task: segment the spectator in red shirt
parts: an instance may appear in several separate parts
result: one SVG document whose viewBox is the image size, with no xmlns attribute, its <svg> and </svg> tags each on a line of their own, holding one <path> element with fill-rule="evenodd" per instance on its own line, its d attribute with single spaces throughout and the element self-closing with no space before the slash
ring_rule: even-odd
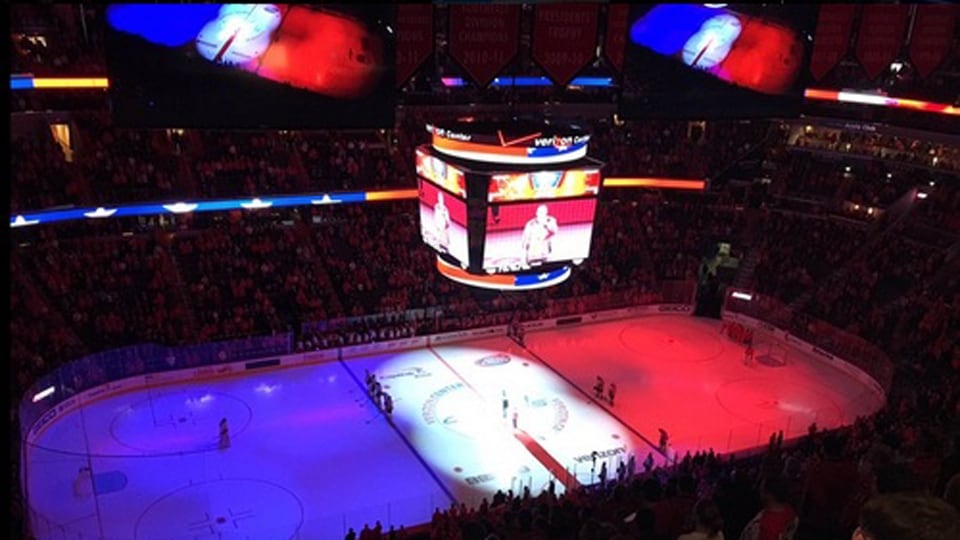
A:
<svg viewBox="0 0 960 540">
<path fill-rule="evenodd" d="M 783 477 L 773 477 L 766 480 L 762 493 L 763 503 L 763 508 L 746 527 L 741 536 L 741 540 L 793 540 L 799 523 L 797 513 L 788 501 L 789 485 Z"/>
<path fill-rule="evenodd" d="M 841 520 L 843 507 L 852 495 L 856 487 L 858 474 L 856 464 L 842 455 L 843 441 L 837 436 L 831 433 L 824 441 L 825 460 L 813 465 L 808 476 L 805 516 L 809 516 L 811 529 L 816 531 L 827 538 Z"/>
</svg>

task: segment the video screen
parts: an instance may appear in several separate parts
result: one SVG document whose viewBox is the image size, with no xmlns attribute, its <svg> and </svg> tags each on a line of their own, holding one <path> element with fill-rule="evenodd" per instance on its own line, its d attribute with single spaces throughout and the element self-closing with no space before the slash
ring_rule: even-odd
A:
<svg viewBox="0 0 960 540">
<path fill-rule="evenodd" d="M 587 170 L 576 169 L 564 171 L 541 171 L 529 173 L 519 173 L 497 174 L 492 175 L 489 183 L 488 202 L 494 203 L 499 202 L 564 198 L 598 194 L 601 180 L 599 170 L 595 169 Z"/>
<path fill-rule="evenodd" d="M 698 118 L 777 116 L 797 115 L 803 100 L 803 91 L 809 78 L 808 66 L 817 11 L 816 6 L 803 5 L 749 4 L 635 4 L 631 6 L 628 22 L 627 48 L 620 113 L 626 117 L 663 117 Z"/>
<path fill-rule="evenodd" d="M 415 157 L 415 161 L 416 171 L 419 176 L 428 180 L 461 198 L 466 198 L 466 184 L 464 172 L 436 157 L 428 154 L 420 150 L 416 150 Z"/>
<path fill-rule="evenodd" d="M 392 127 L 395 40 L 391 31 L 395 8 L 389 5 L 227 4 L 112 4 L 107 7 L 107 59 L 114 114 L 122 125 L 152 127 L 295 128 Z"/>
<path fill-rule="evenodd" d="M 424 242 L 439 253 L 449 255 L 466 265 L 469 259 L 467 237 L 467 218 L 466 205 L 464 201 L 453 197 L 422 179 L 418 179 L 419 189 L 421 234 Z"/>
<path fill-rule="evenodd" d="M 580 199 L 575 200 L 495 205 L 488 206 L 484 247 L 483 270 L 489 272 L 513 272 L 531 269 L 544 264 L 567 261 L 581 261 L 589 256 L 597 199 Z"/>
</svg>

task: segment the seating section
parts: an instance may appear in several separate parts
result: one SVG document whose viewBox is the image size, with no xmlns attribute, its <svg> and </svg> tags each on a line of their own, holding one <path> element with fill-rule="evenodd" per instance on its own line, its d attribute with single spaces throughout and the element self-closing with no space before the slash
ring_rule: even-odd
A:
<svg viewBox="0 0 960 540">
<path fill-rule="evenodd" d="M 102 350 L 147 342 L 181 343 L 187 338 L 186 309 L 175 281 L 175 271 L 168 253 L 153 237 L 110 237 L 46 242 L 41 245 L 23 250 L 24 268 L 34 280 L 40 291 L 48 297 L 72 330 L 92 350 Z"/>
<path fill-rule="evenodd" d="M 772 295 L 788 303 L 816 284 L 846 262 L 864 243 L 868 234 L 863 226 L 839 220 L 793 213 L 769 212 L 763 216 L 763 225 L 757 245 L 762 254 L 755 270 L 754 288 L 760 293 Z"/>
</svg>

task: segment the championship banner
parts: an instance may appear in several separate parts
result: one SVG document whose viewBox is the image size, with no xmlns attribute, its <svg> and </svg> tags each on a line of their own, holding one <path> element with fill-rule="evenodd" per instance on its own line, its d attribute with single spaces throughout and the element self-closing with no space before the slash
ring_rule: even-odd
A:
<svg viewBox="0 0 960 540">
<path fill-rule="evenodd" d="M 875 79 L 895 60 L 903 45 L 908 18 L 909 6 L 900 4 L 869 4 L 863 6 L 856 49 L 856 56 L 870 80 Z"/>
<path fill-rule="evenodd" d="M 520 20 L 521 6 L 516 4 L 506 5 L 453 5 L 449 7 L 449 54 L 480 87 L 486 87 L 496 76 L 517 55 L 519 48 Z"/>
<path fill-rule="evenodd" d="M 945 59 L 949 53 L 960 8 L 955 5 L 933 5 L 923 4 L 917 6 L 909 49 L 909 54 L 913 64 L 922 78 L 926 77 L 936 69 Z"/>
<path fill-rule="evenodd" d="M 624 61 L 626 44 L 629 4 L 609 4 L 608 6 L 606 31 L 604 43 L 604 49 L 605 55 L 611 66 L 618 71 L 622 71 Z"/>
<path fill-rule="evenodd" d="M 815 80 L 820 80 L 836 66 L 845 55 L 849 47 L 849 41 L 852 28 L 856 4 L 825 4 L 820 6 L 819 15 L 810 62 L 810 71 Z"/>
<path fill-rule="evenodd" d="M 402 87 L 430 55 L 433 51 L 434 45 L 433 18 L 433 8 L 431 4 L 399 4 L 397 8 L 396 75 L 396 87 Z"/>
<path fill-rule="evenodd" d="M 597 37 L 599 5 L 595 4 L 556 4 L 535 6 L 532 48 L 532 57 L 558 86 L 566 86 L 594 57 Z"/>
</svg>

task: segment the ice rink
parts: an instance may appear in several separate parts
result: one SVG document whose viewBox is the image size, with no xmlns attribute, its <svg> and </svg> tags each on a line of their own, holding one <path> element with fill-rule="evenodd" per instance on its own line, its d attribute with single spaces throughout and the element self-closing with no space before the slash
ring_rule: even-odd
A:
<svg viewBox="0 0 960 540">
<path fill-rule="evenodd" d="M 842 371 L 790 349 L 785 366 L 744 365 L 742 348 L 720 335 L 720 322 L 679 315 L 657 315 L 529 333 L 525 349 L 506 338 L 493 338 L 309 366 L 276 370 L 116 395 L 58 419 L 39 434 L 38 447 L 27 450 L 29 495 L 40 539 L 313 539 L 342 538 L 347 527 L 413 525 L 428 521 L 435 507 L 448 507 L 454 499 L 473 506 L 499 489 L 538 492 L 553 483 L 557 491 L 596 481 L 604 463 L 613 477 L 618 464 L 635 455 L 637 470 L 649 454 L 658 462 L 701 448 L 729 452 L 764 444 L 771 433 L 783 429 L 789 438 L 804 433 L 812 422 L 823 428 L 836 427 L 879 408 L 883 398 Z M 368 400 L 363 382 L 366 369 L 376 374 L 396 405 L 391 423 Z M 592 397 L 597 375 L 619 386 L 614 405 Z M 230 447 L 218 448 L 218 424 L 225 417 L 230 427 Z M 654 448 L 661 427 L 671 435 L 666 455 Z"/>
</svg>

